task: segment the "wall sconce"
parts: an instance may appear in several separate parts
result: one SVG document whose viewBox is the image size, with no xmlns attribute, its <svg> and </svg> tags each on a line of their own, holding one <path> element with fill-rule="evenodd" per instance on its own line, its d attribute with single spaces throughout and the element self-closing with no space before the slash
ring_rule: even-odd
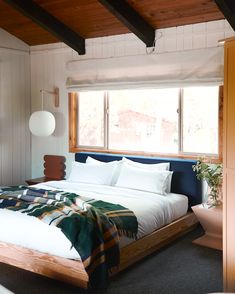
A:
<svg viewBox="0 0 235 294">
<path fill-rule="evenodd" d="M 43 110 L 43 105 L 44 93 L 50 94 L 54 96 L 54 105 L 55 107 L 59 107 L 59 88 L 55 88 L 55 90 L 54 91 L 40 90 L 42 99 L 42 110 L 40 111 L 33 112 L 30 117 L 29 122 L 29 128 L 32 134 L 36 136 L 49 136 L 54 132 L 55 128 L 55 119 L 54 115 L 50 112 Z"/>
</svg>

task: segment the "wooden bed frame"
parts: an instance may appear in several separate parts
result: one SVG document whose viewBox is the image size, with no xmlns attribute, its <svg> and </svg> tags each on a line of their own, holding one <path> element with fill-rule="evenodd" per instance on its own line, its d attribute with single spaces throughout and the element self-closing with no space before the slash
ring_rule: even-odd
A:
<svg viewBox="0 0 235 294">
<path fill-rule="evenodd" d="M 42 253 L 38 251 L 25 248 L 16 245 L 0 242 L 0 262 L 8 264 L 42 275 L 55 279 L 70 283 L 85 289 L 88 289 L 89 280 L 88 276 L 81 261 L 77 261 Z M 117 273 L 131 265 L 160 248 L 176 239 L 178 237 L 195 228 L 198 222 L 194 214 L 190 210 L 186 215 L 142 238 L 130 244 L 125 247 L 121 248 L 121 255 L 120 264 L 116 271 L 113 274 Z M 194 189 L 193 193 L 198 193 L 197 197 L 194 195 L 189 195 L 189 203 L 196 200 L 197 204 L 201 202 L 201 191 L 200 186 L 196 181 L 196 177 L 193 172 L 191 176 L 195 178 L 195 182 L 197 189 Z M 168 162 L 172 163 L 174 159 L 157 159 L 151 158 L 151 162 Z M 195 161 L 187 161 L 187 165 L 191 165 L 195 163 Z M 109 161 L 113 159 L 109 154 L 108 156 L 109 160 L 105 161 Z M 85 155 L 90 156 L 96 157 L 91 153 Z M 76 160 L 78 160 L 77 156 L 80 158 L 80 154 L 76 156 Z M 99 154 L 96 158 L 100 158 Z M 190 198 L 193 196 L 193 200 Z"/>
</svg>

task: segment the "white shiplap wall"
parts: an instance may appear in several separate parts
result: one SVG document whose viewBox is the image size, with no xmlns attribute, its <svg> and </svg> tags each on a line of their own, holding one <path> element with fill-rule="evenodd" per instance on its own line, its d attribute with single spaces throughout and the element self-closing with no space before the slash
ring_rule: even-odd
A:
<svg viewBox="0 0 235 294">
<path fill-rule="evenodd" d="M 55 86 L 60 87 L 60 107 L 56 110 L 52 104 L 50 98 L 45 105 L 46 109 L 55 113 L 57 120 L 57 125 L 55 134 L 47 138 L 32 137 L 32 177 L 43 175 L 43 161 L 42 159 L 45 154 L 52 154 L 65 155 L 67 158 L 67 174 L 69 173 L 71 161 L 75 155 L 68 153 L 68 97 L 65 83 L 69 74 L 66 70 L 66 62 L 73 60 L 88 60 L 92 63 L 92 59 L 102 58 L 106 59 L 121 56 L 129 56 L 146 54 L 146 49 L 144 44 L 133 34 L 126 34 L 115 36 L 90 39 L 86 40 L 86 55 L 80 56 L 74 51 L 62 43 L 50 45 L 36 46 L 31 47 L 31 82 L 32 104 L 32 111 L 37 111 L 40 107 L 40 95 L 39 91 L 41 88 L 50 90 Z M 156 33 L 157 42 L 156 43 L 156 48 L 153 54 L 163 54 L 167 52 L 173 52 L 187 50 L 192 50 L 206 48 L 211 48 L 219 46 L 218 40 L 233 36 L 234 32 L 225 20 L 182 26 L 159 30 Z"/>
<path fill-rule="evenodd" d="M 0 184 L 7 185 L 12 185 L 25 183 L 25 179 L 29 178 L 31 171 L 31 153 L 30 134 L 28 128 L 28 120 L 30 113 L 30 49 L 27 45 L 0 28 Z"/>
</svg>

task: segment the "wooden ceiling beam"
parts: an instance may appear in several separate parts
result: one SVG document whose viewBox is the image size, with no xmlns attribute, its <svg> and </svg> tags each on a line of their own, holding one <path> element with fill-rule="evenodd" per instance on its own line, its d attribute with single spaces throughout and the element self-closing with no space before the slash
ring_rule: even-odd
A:
<svg viewBox="0 0 235 294">
<path fill-rule="evenodd" d="M 155 29 L 144 20 L 125 0 L 97 0 L 105 7 L 117 18 L 132 32 L 140 39 L 145 43 L 147 47 L 151 47 L 154 45 L 155 35 Z"/>
<path fill-rule="evenodd" d="M 85 54 L 85 39 L 69 28 L 52 15 L 49 13 L 35 2 L 26 0 L 3 0 L 8 4 L 36 23 L 69 46 L 82 55 Z"/>
<path fill-rule="evenodd" d="M 234 0 L 214 0 L 218 7 L 225 17 L 235 32 L 235 15 Z"/>
</svg>

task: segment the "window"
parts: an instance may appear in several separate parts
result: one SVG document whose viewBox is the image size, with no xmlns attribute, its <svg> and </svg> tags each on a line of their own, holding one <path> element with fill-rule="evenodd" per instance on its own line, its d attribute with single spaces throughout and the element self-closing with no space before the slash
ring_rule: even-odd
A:
<svg viewBox="0 0 235 294">
<path fill-rule="evenodd" d="M 115 91 L 110 91 L 108 96 L 109 100 L 109 140 L 108 145 L 109 149 L 118 150 L 128 150 L 152 152 L 161 152 L 165 149 L 165 152 L 176 153 L 178 152 L 178 116 L 177 112 L 178 106 L 179 93 L 178 89 L 169 89 L 161 90 L 137 90 Z"/>
<path fill-rule="evenodd" d="M 93 149 L 110 150 L 118 152 L 122 151 L 173 154 L 201 154 L 214 155 L 218 156 L 219 150 L 219 86 L 209 86 L 207 87 L 197 87 L 158 89 L 124 90 L 100 91 L 81 92 L 73 95 L 71 99 L 76 100 L 76 110 L 70 109 L 70 122 L 77 122 L 75 126 L 70 126 L 71 130 L 76 130 L 76 133 L 72 132 L 73 151 L 77 151 L 77 149 Z"/>
<path fill-rule="evenodd" d="M 104 96 L 102 92 L 83 92 L 79 97 L 79 102 L 78 125 L 78 131 L 79 145 L 88 146 L 99 147 L 103 147 L 104 137 L 104 130 L 105 126 L 104 121 Z"/>
<path fill-rule="evenodd" d="M 205 87 L 201 88 L 185 88 L 183 91 L 183 105 L 182 110 L 183 128 L 182 126 L 183 134 L 183 146 L 182 151 L 187 152 L 213 154 L 218 154 L 218 110 L 219 102 L 218 87 Z"/>
</svg>

